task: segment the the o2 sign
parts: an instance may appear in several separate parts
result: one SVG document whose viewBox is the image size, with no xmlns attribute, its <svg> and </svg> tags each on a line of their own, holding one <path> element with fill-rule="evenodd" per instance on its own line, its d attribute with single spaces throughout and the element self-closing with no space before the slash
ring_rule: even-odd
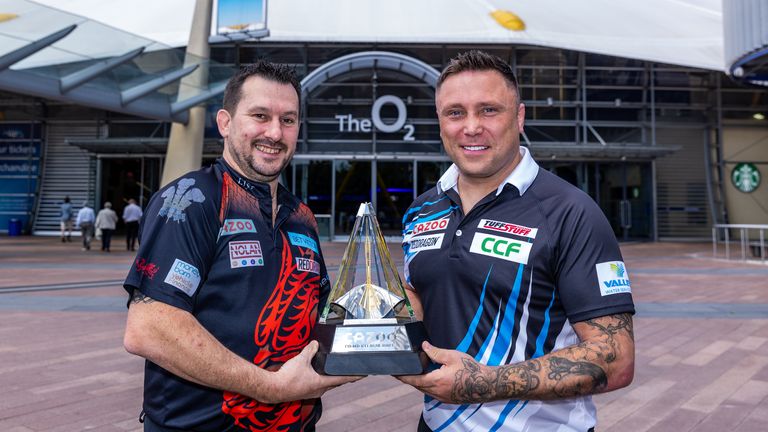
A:
<svg viewBox="0 0 768 432">
<path fill-rule="evenodd" d="M 403 141 L 415 141 L 414 135 L 415 129 L 412 124 L 406 124 L 407 116 L 407 109 L 405 104 L 400 98 L 393 95 L 385 95 L 376 99 L 371 110 L 371 118 L 354 118 L 352 114 L 340 115 L 333 117 L 338 120 L 339 132 L 371 132 L 373 126 L 379 131 L 386 133 L 394 133 L 400 131 L 404 131 Z M 383 121 L 381 117 L 381 108 L 387 104 L 393 104 L 397 110 L 397 119 L 392 123 L 388 124 Z"/>
</svg>

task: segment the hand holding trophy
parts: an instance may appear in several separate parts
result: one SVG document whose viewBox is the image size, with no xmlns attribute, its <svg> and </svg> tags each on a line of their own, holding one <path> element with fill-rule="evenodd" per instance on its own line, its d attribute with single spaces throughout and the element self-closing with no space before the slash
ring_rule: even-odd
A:
<svg viewBox="0 0 768 432">
<path fill-rule="evenodd" d="M 425 327 L 421 321 L 416 320 L 395 266 L 392 261 L 382 235 L 371 204 L 365 203 L 360 206 L 352 232 L 339 269 L 338 277 L 311 337 L 319 342 L 319 349 L 312 362 L 313 366 L 318 373 L 329 375 L 412 375 L 425 373 L 428 362 L 428 358 L 421 348 L 422 341 L 427 340 Z"/>
</svg>

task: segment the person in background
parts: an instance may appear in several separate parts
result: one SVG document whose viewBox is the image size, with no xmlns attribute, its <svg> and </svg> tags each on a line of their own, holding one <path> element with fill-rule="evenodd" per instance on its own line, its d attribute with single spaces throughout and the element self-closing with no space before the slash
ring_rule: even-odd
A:
<svg viewBox="0 0 768 432">
<path fill-rule="evenodd" d="M 95 226 L 96 229 L 101 231 L 102 235 L 102 239 L 101 240 L 102 244 L 101 251 L 110 252 L 111 238 L 115 230 L 118 219 L 117 214 L 113 211 L 111 202 L 108 201 L 104 203 L 104 208 L 98 212 L 96 219 Z"/>
<path fill-rule="evenodd" d="M 126 250 L 131 251 L 135 251 L 135 245 L 138 237 L 139 227 L 139 222 L 143 214 L 141 207 L 137 205 L 136 200 L 131 198 L 128 202 L 128 204 L 124 209 L 122 217 L 126 227 Z"/>
<path fill-rule="evenodd" d="M 78 212 L 75 224 L 75 226 L 81 230 L 82 242 L 83 242 L 82 251 L 90 250 L 90 245 L 94 234 L 95 214 L 93 209 L 88 204 L 87 200 L 83 202 L 81 209 Z"/>
<path fill-rule="evenodd" d="M 61 242 L 71 241 L 71 234 L 73 226 L 73 208 L 69 196 L 65 196 L 63 203 L 61 203 L 60 208 L 60 218 L 61 238 Z"/>
</svg>

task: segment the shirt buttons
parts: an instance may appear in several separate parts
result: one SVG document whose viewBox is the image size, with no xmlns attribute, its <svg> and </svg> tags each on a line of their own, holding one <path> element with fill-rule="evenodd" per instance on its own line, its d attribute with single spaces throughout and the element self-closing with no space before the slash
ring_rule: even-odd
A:
<svg viewBox="0 0 768 432">
<path fill-rule="evenodd" d="M 456 236 L 458 237 L 462 236 L 462 232 L 460 229 L 456 231 Z"/>
</svg>

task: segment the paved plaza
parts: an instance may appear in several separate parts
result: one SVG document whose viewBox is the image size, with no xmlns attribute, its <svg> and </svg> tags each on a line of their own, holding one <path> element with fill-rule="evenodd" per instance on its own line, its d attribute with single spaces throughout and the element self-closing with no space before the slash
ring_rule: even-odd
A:
<svg viewBox="0 0 768 432">
<path fill-rule="evenodd" d="M 768 418 L 768 265 L 712 258 L 711 244 L 666 243 L 622 244 L 638 312 L 635 318 L 637 353 L 635 382 L 628 388 L 595 397 L 599 411 L 598 432 L 763 431 Z M 126 313 L 126 296 L 121 285 L 134 256 L 122 250 L 123 238 L 113 239 L 113 253 L 83 252 L 75 237 L 72 243 L 61 243 L 58 237 L 4 237 L 0 237 L 0 432 L 142 431 L 137 419 L 142 399 L 143 360 L 126 353 L 121 345 Z M 321 432 L 375 432 L 414 431 L 421 408 L 422 395 L 391 377 L 372 377 L 335 389 L 324 396 L 324 415 L 317 429 Z M 333 278 L 345 245 L 336 242 L 322 245 Z M 401 262 L 402 252 L 394 244 L 390 247 L 397 263 Z"/>
</svg>

